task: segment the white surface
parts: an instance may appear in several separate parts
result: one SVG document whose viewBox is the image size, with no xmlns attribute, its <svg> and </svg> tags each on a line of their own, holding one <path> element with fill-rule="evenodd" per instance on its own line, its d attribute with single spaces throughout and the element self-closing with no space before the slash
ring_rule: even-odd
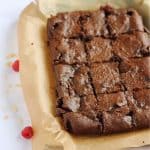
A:
<svg viewBox="0 0 150 150">
<path fill-rule="evenodd" d="M 26 140 L 21 137 L 20 133 L 23 127 L 27 125 L 30 125 L 30 120 L 24 103 L 22 91 L 20 85 L 19 77 L 19 73 L 16 73 L 12 71 L 10 67 L 8 67 L 7 63 L 12 61 L 16 59 L 18 57 L 17 56 L 13 58 L 7 58 L 7 56 L 11 53 L 15 53 L 16 55 L 18 50 L 17 47 L 17 34 L 16 36 L 17 28 L 17 22 L 19 15 L 22 10 L 31 0 L 0 0 L 0 150 L 31 150 L 31 142 L 30 140 Z"/>
<path fill-rule="evenodd" d="M 6 57 L 11 54 L 9 53 L 17 54 L 18 51 L 17 46 L 17 22 L 19 15 L 22 10 L 31 0 L 3 0 L 5 1 L 0 0 L 0 150 L 31 150 L 31 141 L 29 140 L 25 140 L 21 137 L 20 133 L 23 127 L 27 125 L 30 125 L 30 121 L 29 116 L 26 109 L 22 92 L 20 85 L 19 74 L 12 71 L 12 69 L 7 65 L 10 61 L 11 62 L 17 58 L 17 56 L 10 58 Z M 150 148 L 142 148 L 139 150 L 150 150 Z"/>
</svg>

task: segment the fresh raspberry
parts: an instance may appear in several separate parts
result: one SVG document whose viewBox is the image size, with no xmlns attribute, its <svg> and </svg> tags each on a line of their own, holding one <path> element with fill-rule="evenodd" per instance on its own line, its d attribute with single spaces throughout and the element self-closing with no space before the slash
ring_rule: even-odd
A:
<svg viewBox="0 0 150 150">
<path fill-rule="evenodd" d="M 33 128 L 30 126 L 25 127 L 22 131 L 21 134 L 25 139 L 31 139 L 33 136 Z"/>
<path fill-rule="evenodd" d="M 17 60 L 12 63 L 12 68 L 15 72 L 19 72 L 19 60 Z"/>
</svg>

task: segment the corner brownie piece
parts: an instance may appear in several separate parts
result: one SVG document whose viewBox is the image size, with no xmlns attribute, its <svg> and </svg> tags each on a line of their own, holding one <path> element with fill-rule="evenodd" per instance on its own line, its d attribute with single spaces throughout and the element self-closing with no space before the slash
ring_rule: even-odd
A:
<svg viewBox="0 0 150 150">
<path fill-rule="evenodd" d="M 126 33 L 134 31 L 144 31 L 144 28 L 142 18 L 135 10 L 130 8 L 128 9 L 113 9 L 113 8 L 109 6 L 106 6 L 101 8 L 105 10 L 105 13 L 107 17 L 106 16 L 106 20 L 108 27 L 108 31 L 109 31 L 111 36 L 114 37 L 118 36 L 120 34 Z"/>
<path fill-rule="evenodd" d="M 60 13 L 56 16 L 52 16 L 52 17 L 48 19 L 48 25 L 47 23 L 48 31 L 48 38 L 51 39 L 58 39 L 60 37 L 74 37 L 79 36 L 81 32 L 81 28 L 79 23 L 78 21 L 80 17 L 80 12 L 75 12 L 69 13 L 65 12 L 67 13 Z"/>
<path fill-rule="evenodd" d="M 150 117 L 149 119 L 150 113 L 150 89 L 140 89 L 142 90 L 132 91 L 134 92 L 128 91 L 126 92 L 127 100 L 128 100 L 128 104 L 130 109 L 130 113 L 132 116 L 133 120 L 133 124 L 135 128 L 149 128 L 150 126 Z"/>
<path fill-rule="evenodd" d="M 119 93 L 106 94 L 98 95 L 98 99 L 97 108 L 102 114 L 103 129 L 103 133 L 105 134 L 116 133 L 125 131 L 129 131 L 133 128 L 132 119 L 133 118 L 129 115 L 130 109 L 129 111 L 127 100 L 125 95 L 124 92 L 117 92 Z"/>
<path fill-rule="evenodd" d="M 48 19 L 47 27 L 48 31 L 48 40 L 56 82 L 56 110 L 57 116 L 62 118 L 65 129 L 71 133 L 78 134 L 96 134 L 98 135 L 125 132 L 150 127 L 150 47 L 150 35 L 148 30 L 144 26 L 141 17 L 135 9 L 115 9 L 109 6 L 104 6 L 97 10 L 93 11 L 81 11 L 61 13 Z"/>
</svg>

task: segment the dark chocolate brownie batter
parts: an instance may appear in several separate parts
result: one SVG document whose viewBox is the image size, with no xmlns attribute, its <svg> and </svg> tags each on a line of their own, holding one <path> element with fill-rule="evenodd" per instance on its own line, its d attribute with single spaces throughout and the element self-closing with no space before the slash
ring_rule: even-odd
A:
<svg viewBox="0 0 150 150">
<path fill-rule="evenodd" d="M 60 13 L 48 19 L 48 36 L 49 46 L 52 58 L 54 71 L 56 76 L 56 92 L 57 100 L 56 107 L 57 115 L 61 117 L 63 121 L 65 129 L 74 134 L 98 134 L 96 135 L 108 134 L 131 131 L 138 129 L 146 128 L 150 128 L 150 35 L 148 30 L 144 26 L 141 16 L 133 9 L 115 9 L 109 6 L 105 6 L 95 11 L 84 11 Z"/>
</svg>

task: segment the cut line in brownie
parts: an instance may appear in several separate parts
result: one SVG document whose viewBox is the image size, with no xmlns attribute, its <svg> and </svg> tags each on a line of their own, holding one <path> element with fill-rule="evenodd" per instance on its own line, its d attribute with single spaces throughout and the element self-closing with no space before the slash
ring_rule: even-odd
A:
<svg viewBox="0 0 150 150">
<path fill-rule="evenodd" d="M 62 118 L 64 127 L 68 132 L 76 134 L 98 134 L 96 135 L 108 134 L 131 131 L 138 129 L 146 128 L 150 128 L 150 47 L 150 32 L 145 28 L 141 17 L 135 9 L 115 9 L 109 6 L 104 6 L 97 10 L 93 11 L 81 11 L 60 13 L 48 19 L 47 27 L 49 47 L 52 60 L 53 68 L 55 73 L 56 87 L 56 111 L 58 116 Z"/>
</svg>

